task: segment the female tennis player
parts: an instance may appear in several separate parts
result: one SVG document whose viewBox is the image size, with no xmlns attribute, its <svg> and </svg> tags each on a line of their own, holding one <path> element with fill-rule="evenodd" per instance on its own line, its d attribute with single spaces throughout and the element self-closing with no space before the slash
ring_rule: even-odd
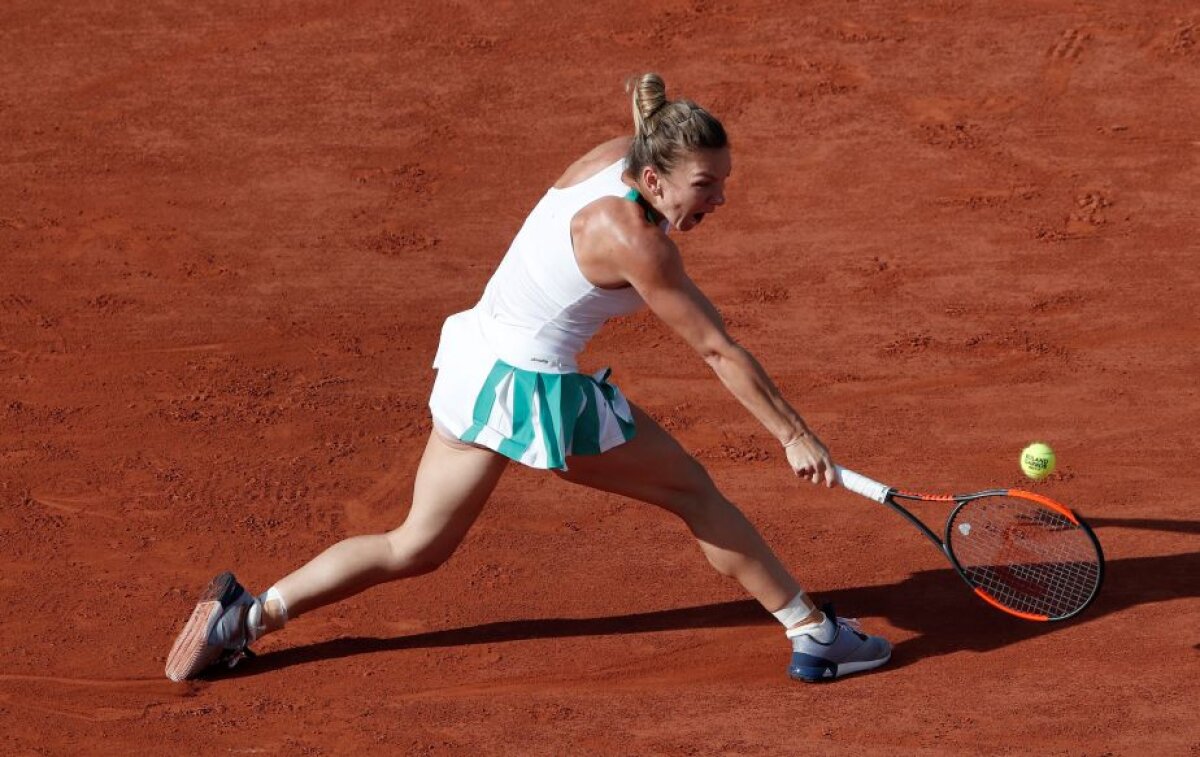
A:
<svg viewBox="0 0 1200 757">
<path fill-rule="evenodd" d="M 714 569 L 738 582 L 784 625 L 793 648 L 789 675 L 812 682 L 879 667 L 889 659 L 892 647 L 883 638 L 862 634 L 851 620 L 837 618 L 829 605 L 819 611 L 744 515 L 716 487 L 702 466 L 648 415 L 627 400 L 604 371 L 591 376 L 579 373 L 575 357 L 608 318 L 648 307 L 701 355 L 725 386 L 779 441 L 795 475 L 834 487 L 837 477 L 827 448 L 786 401 L 753 356 L 731 338 L 715 308 L 685 272 L 682 255 L 669 233 L 691 231 L 723 205 L 732 161 L 724 127 L 707 111 L 689 100 L 669 101 L 661 77 L 645 73 L 630 84 L 635 135 L 603 143 L 572 164 L 532 210 L 474 308 L 446 319 L 434 363 L 437 373 L 429 405 L 435 425 L 416 474 L 411 510 L 402 525 L 387 533 L 352 537 L 335 544 L 255 598 L 227 572 L 212 580 L 167 656 L 166 675 L 183 681 L 216 663 L 237 664 L 253 642 L 294 618 L 382 583 L 432 572 L 445 562 L 466 535 L 510 461 L 552 471 L 566 481 L 630 497 L 663 508 L 683 519 Z"/>
</svg>

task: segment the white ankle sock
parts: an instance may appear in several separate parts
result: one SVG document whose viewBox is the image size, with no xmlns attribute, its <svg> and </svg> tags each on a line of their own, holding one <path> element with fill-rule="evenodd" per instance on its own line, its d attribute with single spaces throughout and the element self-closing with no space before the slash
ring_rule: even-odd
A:
<svg viewBox="0 0 1200 757">
<path fill-rule="evenodd" d="M 281 627 L 287 623 L 288 619 L 288 612 L 286 604 L 281 594 L 275 586 L 271 586 L 267 591 L 260 595 L 259 599 L 264 606 L 269 602 L 276 602 L 279 609 L 279 613 L 282 619 Z"/>
<path fill-rule="evenodd" d="M 287 623 L 287 611 L 286 604 L 277 589 L 273 586 L 265 592 L 257 597 L 249 609 L 246 618 L 247 642 L 252 643 L 263 636 L 267 630 L 264 618 L 265 605 L 272 601 L 277 602 L 282 620 L 280 628 Z"/>
<path fill-rule="evenodd" d="M 827 615 L 821 613 L 818 620 L 786 631 L 786 636 L 793 640 L 801 636 L 809 636 L 825 645 L 834 639 L 835 627 Z"/>
<path fill-rule="evenodd" d="M 772 613 L 781 624 L 787 629 L 804 619 L 813 613 L 816 608 L 804 592 L 800 591 L 789 603 L 779 610 Z"/>
</svg>

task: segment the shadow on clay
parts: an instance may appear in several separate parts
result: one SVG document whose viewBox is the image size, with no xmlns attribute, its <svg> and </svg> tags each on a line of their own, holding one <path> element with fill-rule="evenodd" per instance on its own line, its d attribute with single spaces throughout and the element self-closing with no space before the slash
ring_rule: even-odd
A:
<svg viewBox="0 0 1200 757">
<path fill-rule="evenodd" d="M 1200 521 L 1188 520 L 1148 519 L 1114 518 L 1095 518 L 1088 516 L 1087 521 L 1093 528 L 1116 527 L 1191 534 L 1200 534 Z"/>
<path fill-rule="evenodd" d="M 820 602 L 831 601 L 844 614 L 885 618 L 894 626 L 917 633 L 896 645 L 890 667 L 902 667 L 930 657 L 964 651 L 986 652 L 1050 633 L 1067 626 L 1086 622 L 1139 605 L 1200 596 L 1200 552 L 1109 560 L 1100 596 L 1079 618 L 1059 623 L 1035 623 L 1017 619 L 983 606 L 950 568 L 918 572 L 892 584 L 824 590 L 815 597 Z M 538 639 L 646 633 L 685 629 L 767 625 L 775 623 L 752 599 L 685 608 L 596 618 L 551 618 L 505 621 L 389 638 L 347 637 L 264 654 L 234 670 L 220 673 L 220 677 L 242 677 L 316 661 L 398 650 L 476 645 Z M 1093 528 L 1123 527 L 1187 533 L 1200 533 L 1200 521 L 1091 518 Z"/>
<path fill-rule="evenodd" d="M 1082 624 L 1140 605 L 1200 596 L 1200 551 L 1186 554 L 1107 560 L 1104 582 L 1096 601 L 1077 618 L 1057 623 L 1040 623 L 1021 620 L 982 606 L 952 570 L 922 571 L 891 585 L 832 590 L 826 595 L 838 605 L 887 618 L 893 625 L 918 633 L 913 637 L 897 644 L 893 654 L 893 666 L 903 666 L 930 657 L 963 651 L 986 652 L 1057 631 L 1070 625 Z"/>
</svg>

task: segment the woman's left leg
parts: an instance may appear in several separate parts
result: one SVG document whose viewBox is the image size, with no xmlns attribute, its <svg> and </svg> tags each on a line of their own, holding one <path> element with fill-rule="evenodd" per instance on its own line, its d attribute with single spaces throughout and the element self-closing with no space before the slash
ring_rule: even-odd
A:
<svg viewBox="0 0 1200 757">
<path fill-rule="evenodd" d="M 632 440 L 597 456 L 573 456 L 568 459 L 569 470 L 558 473 L 560 477 L 570 482 L 630 497 L 665 509 L 681 518 L 691 531 L 711 565 L 719 572 L 736 580 L 770 612 L 777 612 L 802 591 L 799 585 L 742 512 L 719 491 L 704 468 L 651 418 L 632 404 L 637 433 Z"/>
<path fill-rule="evenodd" d="M 570 469 L 559 474 L 568 481 L 634 498 L 670 510 L 687 524 L 713 568 L 737 581 L 785 626 L 793 647 L 789 675 L 804 682 L 826 680 L 879 667 L 890 658 L 891 646 L 885 639 L 860 633 L 855 624 L 817 610 L 807 596 L 741 511 L 720 493 L 703 467 L 652 419 L 635 407 L 633 411 L 638 434 L 631 441 L 594 457 L 575 456 L 568 460 Z"/>
</svg>

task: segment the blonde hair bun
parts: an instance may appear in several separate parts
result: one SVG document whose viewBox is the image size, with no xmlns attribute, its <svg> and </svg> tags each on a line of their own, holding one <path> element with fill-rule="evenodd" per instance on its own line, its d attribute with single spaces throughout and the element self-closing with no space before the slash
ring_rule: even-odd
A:
<svg viewBox="0 0 1200 757">
<path fill-rule="evenodd" d="M 641 136 L 654 131 L 649 125 L 655 113 L 668 103 L 666 95 L 666 86 L 661 76 L 655 73 L 646 73 L 633 77 L 627 82 L 626 91 L 632 94 L 632 106 L 635 134 Z"/>
<path fill-rule="evenodd" d="M 626 161 L 627 170 L 636 176 L 645 166 L 651 166 L 664 173 L 669 173 L 683 154 L 699 149 L 717 149 L 725 147 L 728 143 L 726 132 L 720 122 L 708 111 L 690 100 L 682 99 L 672 101 L 667 98 L 665 82 L 659 74 L 648 72 L 630 78 L 626 84 L 626 92 L 631 96 L 634 127 L 634 137 Z"/>
</svg>

